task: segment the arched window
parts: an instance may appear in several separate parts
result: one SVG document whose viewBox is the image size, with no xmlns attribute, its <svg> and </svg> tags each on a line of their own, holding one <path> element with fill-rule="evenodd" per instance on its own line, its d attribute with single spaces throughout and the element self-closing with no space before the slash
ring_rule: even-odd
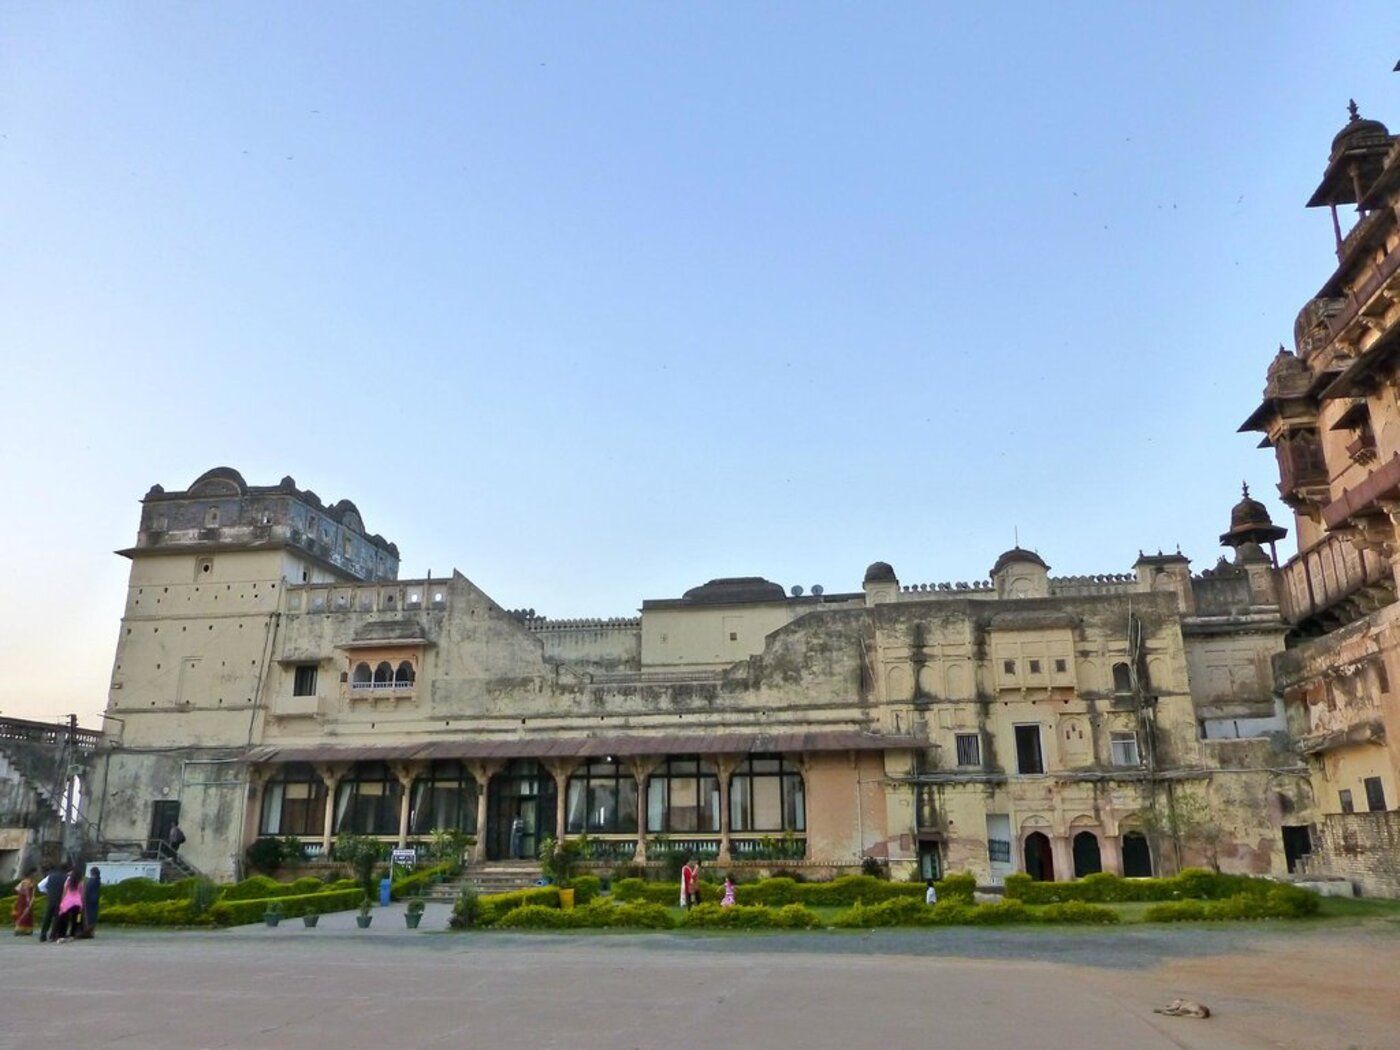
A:
<svg viewBox="0 0 1400 1050">
<path fill-rule="evenodd" d="M 394 679 L 395 684 L 401 686 L 407 686 L 413 684 L 415 677 L 414 669 L 412 665 L 408 660 L 400 662 L 395 672 Z"/>
<path fill-rule="evenodd" d="M 1075 877 L 1079 878 L 1102 871 L 1100 848 L 1097 836 L 1093 832 L 1085 830 L 1076 834 L 1072 841 L 1072 853 Z"/>
<path fill-rule="evenodd" d="M 1132 675 L 1129 664 L 1125 662 L 1114 663 L 1112 668 L 1113 684 L 1114 693 L 1131 693 L 1133 689 Z"/>
<path fill-rule="evenodd" d="M 259 834 L 271 836 L 321 836 L 324 831 L 326 788 L 323 780 L 309 764 L 290 763 L 281 767 L 273 778 L 264 784 Z"/>
<path fill-rule="evenodd" d="M 805 832 L 805 787 L 801 772 L 794 762 L 777 755 L 754 755 L 745 760 L 736 770 L 730 782 L 730 818 L 732 830 L 747 832 Z"/>
<path fill-rule="evenodd" d="M 371 685 L 373 680 L 373 674 L 368 664 L 363 661 L 355 665 L 352 674 L 352 687 L 357 688 L 365 688 Z"/>
<path fill-rule="evenodd" d="M 1024 872 L 1036 881 L 1055 881 L 1052 850 L 1049 838 L 1041 831 L 1032 831 L 1024 838 L 1023 849 Z"/>
<path fill-rule="evenodd" d="M 637 786 L 634 778 L 615 758 L 593 758 L 580 768 L 568 779 L 566 833 L 635 834 L 637 830 Z"/>
<path fill-rule="evenodd" d="M 694 756 L 668 758 L 651 775 L 648 782 L 647 809 L 647 828 L 649 832 L 668 833 L 717 833 L 720 829 L 719 779 L 714 763 Z"/>
<path fill-rule="evenodd" d="M 455 830 L 475 835 L 477 829 L 477 809 L 478 789 L 476 781 L 458 760 L 435 760 L 424 773 L 414 780 L 411 797 L 410 828 L 413 835 L 427 835 L 439 829 Z"/>
<path fill-rule="evenodd" d="M 1151 877 L 1153 873 L 1151 853 L 1146 836 L 1140 831 L 1132 830 L 1122 834 L 1122 854 L 1123 876 L 1128 877 Z"/>
<path fill-rule="evenodd" d="M 392 683 L 394 675 L 392 666 L 386 661 L 381 661 L 376 667 L 374 673 L 374 681 L 375 685 Z"/>
<path fill-rule="evenodd" d="M 363 762 L 354 764 L 351 773 L 340 781 L 336 803 L 335 828 L 336 834 L 351 833 L 374 835 L 397 835 L 402 786 L 384 762 Z"/>
</svg>

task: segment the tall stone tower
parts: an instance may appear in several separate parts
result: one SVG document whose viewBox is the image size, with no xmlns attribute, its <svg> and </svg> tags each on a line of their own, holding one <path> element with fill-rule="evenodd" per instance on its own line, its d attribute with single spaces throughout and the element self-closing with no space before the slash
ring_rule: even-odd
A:
<svg viewBox="0 0 1400 1050">
<path fill-rule="evenodd" d="M 89 836 L 108 842 L 143 844 L 162 837 L 185 810 L 186 855 L 198 867 L 225 872 L 231 859 L 210 851 L 227 851 L 227 823 L 242 821 L 246 778 L 237 760 L 259 733 L 266 682 L 286 583 L 393 580 L 398 574 L 398 548 L 377 535 L 367 535 L 356 507 L 346 499 L 329 506 L 287 477 L 275 486 L 249 486 L 238 471 L 221 466 L 203 474 L 184 491 L 167 492 L 157 484 L 144 496 L 136 545 L 118 552 L 131 560 L 128 593 L 113 666 L 105 728 L 118 747 L 95 763 Z"/>
</svg>

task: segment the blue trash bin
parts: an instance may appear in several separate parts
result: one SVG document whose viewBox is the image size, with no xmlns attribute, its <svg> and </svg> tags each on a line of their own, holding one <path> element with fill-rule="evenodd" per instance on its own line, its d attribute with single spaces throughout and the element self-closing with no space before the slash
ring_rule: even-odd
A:
<svg viewBox="0 0 1400 1050">
<path fill-rule="evenodd" d="M 379 900 L 380 906 L 388 906 L 391 901 L 391 896 L 392 880 L 389 878 L 385 878 L 380 881 L 380 891 Z"/>
</svg>

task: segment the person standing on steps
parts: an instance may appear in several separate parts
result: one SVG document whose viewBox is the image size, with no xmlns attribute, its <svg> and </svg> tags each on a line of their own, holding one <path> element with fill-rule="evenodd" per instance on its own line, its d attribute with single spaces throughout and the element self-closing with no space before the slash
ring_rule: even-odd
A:
<svg viewBox="0 0 1400 1050">
<path fill-rule="evenodd" d="M 186 837 L 184 833 L 177 823 L 171 826 L 168 837 L 168 843 L 172 853 L 178 855 L 180 848 L 186 841 Z"/>
</svg>

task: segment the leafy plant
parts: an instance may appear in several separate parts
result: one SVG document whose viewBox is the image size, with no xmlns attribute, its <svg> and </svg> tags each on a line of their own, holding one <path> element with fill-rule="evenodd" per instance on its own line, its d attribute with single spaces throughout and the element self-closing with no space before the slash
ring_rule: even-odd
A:
<svg viewBox="0 0 1400 1050">
<path fill-rule="evenodd" d="M 582 857 L 583 845 L 579 839 L 572 839 L 559 842 L 547 835 L 541 842 L 539 848 L 539 857 L 542 873 L 556 885 L 562 888 L 568 887 Z"/>
<path fill-rule="evenodd" d="M 262 837 L 249 844 L 245 851 L 245 859 L 249 867 L 257 871 L 271 874 L 280 869 L 286 858 L 284 841 L 275 837 Z"/>
<path fill-rule="evenodd" d="M 218 898 L 219 890 L 212 881 L 206 878 L 201 878 L 196 880 L 191 889 L 189 900 L 191 913 L 197 917 L 204 915 L 211 908 Z"/>
<path fill-rule="evenodd" d="M 361 835 L 342 835 L 337 839 L 333 853 L 335 859 L 349 865 L 357 882 L 368 899 L 377 896 L 374 877 L 375 869 L 382 857 L 384 848 L 377 840 Z"/>
<path fill-rule="evenodd" d="M 457 829 L 439 828 L 432 831 L 429 852 L 431 857 L 439 863 L 452 864 L 454 871 L 460 870 L 466 851 L 477 842 L 475 837 Z"/>
<path fill-rule="evenodd" d="M 476 890 L 470 886 L 462 886 L 454 906 L 452 915 L 449 921 L 449 925 L 454 928 L 469 928 L 478 924 L 481 914 L 481 908 L 480 897 Z"/>
<path fill-rule="evenodd" d="M 414 898 L 408 902 L 406 909 L 406 913 L 412 915 L 422 915 L 425 909 L 425 903 L 423 899 L 419 898 Z"/>
<path fill-rule="evenodd" d="M 279 919 L 283 916 L 283 907 L 281 902 L 277 899 L 273 899 L 266 904 L 263 917 Z"/>
<path fill-rule="evenodd" d="M 371 899 L 369 895 L 365 895 L 362 899 L 359 909 L 359 915 L 363 918 L 371 917 L 373 906 Z"/>
<path fill-rule="evenodd" d="M 864 875 L 879 879 L 889 879 L 888 870 L 885 864 L 881 859 L 866 855 L 862 860 L 861 868 Z"/>
</svg>

